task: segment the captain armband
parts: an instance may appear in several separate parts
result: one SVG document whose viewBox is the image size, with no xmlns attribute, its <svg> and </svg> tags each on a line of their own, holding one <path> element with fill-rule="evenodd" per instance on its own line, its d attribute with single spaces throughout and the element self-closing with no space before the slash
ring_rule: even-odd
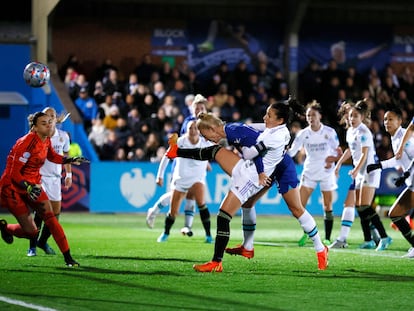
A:
<svg viewBox="0 0 414 311">
<path fill-rule="evenodd" d="M 260 142 L 254 146 L 259 154 L 259 155 L 263 156 L 262 155 L 266 153 L 267 149 L 266 146 L 265 146 L 263 141 Z"/>
</svg>

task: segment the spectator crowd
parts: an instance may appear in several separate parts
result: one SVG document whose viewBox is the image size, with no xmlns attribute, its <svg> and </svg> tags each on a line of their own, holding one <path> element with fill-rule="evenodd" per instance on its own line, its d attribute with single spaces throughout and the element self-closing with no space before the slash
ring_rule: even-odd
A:
<svg viewBox="0 0 414 311">
<path fill-rule="evenodd" d="M 124 78 L 111 59 L 106 59 L 96 70 L 93 78 L 85 75 L 81 70 L 80 62 L 75 55 L 71 55 L 59 71 L 71 97 L 83 117 L 85 130 L 100 159 L 118 161 L 146 161 L 159 162 L 167 146 L 167 138 L 170 133 L 179 132 L 183 121 L 190 113 L 189 108 L 196 94 L 200 93 L 208 99 L 207 109 L 227 122 L 261 122 L 267 106 L 276 101 L 288 99 L 290 94 L 290 88 L 282 71 L 270 72 L 266 62 L 260 62 L 254 70 L 250 70 L 245 62 L 241 61 L 231 70 L 226 62 L 222 62 L 208 79 L 201 81 L 185 62 L 172 66 L 168 61 L 156 66 L 150 54 L 146 54 L 139 65 Z M 414 115 L 414 74 L 408 66 L 400 73 L 395 72 L 390 64 L 380 72 L 373 68 L 368 72 L 358 72 L 355 67 L 350 66 L 343 71 L 332 58 L 325 68 L 312 59 L 308 65 L 300 74 L 298 94 L 293 94 L 304 105 L 315 100 L 321 104 L 324 113 L 323 122 L 336 130 L 342 144 L 345 143 L 345 131 L 338 121 L 337 110 L 344 101 L 357 101 L 366 97 L 370 106 L 372 121 L 370 128 L 373 133 L 379 158 L 384 159 L 391 156 L 390 139 L 383 126 L 383 116 L 388 103 L 398 103 L 403 110 L 403 126 L 407 125 Z M 292 124 L 297 130 L 306 125 L 304 117 L 298 115 Z"/>
</svg>

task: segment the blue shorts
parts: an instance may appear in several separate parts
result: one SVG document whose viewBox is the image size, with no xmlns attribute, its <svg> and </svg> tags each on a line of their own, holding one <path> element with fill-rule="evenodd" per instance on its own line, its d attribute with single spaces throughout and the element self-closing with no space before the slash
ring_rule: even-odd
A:
<svg viewBox="0 0 414 311">
<path fill-rule="evenodd" d="M 355 190 L 355 179 L 353 179 L 353 180 L 349 187 L 349 190 Z"/>
<path fill-rule="evenodd" d="M 296 188 L 299 184 L 299 180 L 298 178 L 295 164 L 291 157 L 287 154 L 285 154 L 282 160 L 276 167 L 274 171 L 271 176 L 273 181 L 277 186 L 279 194 L 284 194 L 292 188 Z"/>
</svg>

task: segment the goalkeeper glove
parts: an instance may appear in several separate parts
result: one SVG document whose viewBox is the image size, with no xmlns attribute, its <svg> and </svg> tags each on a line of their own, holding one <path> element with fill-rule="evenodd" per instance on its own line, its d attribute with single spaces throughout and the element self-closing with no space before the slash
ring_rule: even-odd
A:
<svg viewBox="0 0 414 311">
<path fill-rule="evenodd" d="M 382 169 L 382 167 L 381 163 L 374 163 L 376 164 L 371 164 L 367 165 L 367 173 L 369 173 L 374 170 L 378 169 Z"/>
<path fill-rule="evenodd" d="M 395 179 L 394 183 L 396 187 L 400 187 L 400 186 L 404 185 L 406 179 L 410 176 L 410 172 L 406 171 L 399 177 L 400 178 Z"/>
<path fill-rule="evenodd" d="M 25 189 L 29 197 L 32 201 L 36 201 L 39 197 L 41 193 L 42 190 L 40 185 L 35 184 L 33 185 L 26 181 L 24 181 L 23 180 L 22 185 Z"/>
<path fill-rule="evenodd" d="M 74 164 L 78 165 L 84 163 L 89 163 L 90 161 L 84 157 L 82 156 L 77 156 L 73 157 L 66 158 L 63 160 L 63 164 Z"/>
</svg>

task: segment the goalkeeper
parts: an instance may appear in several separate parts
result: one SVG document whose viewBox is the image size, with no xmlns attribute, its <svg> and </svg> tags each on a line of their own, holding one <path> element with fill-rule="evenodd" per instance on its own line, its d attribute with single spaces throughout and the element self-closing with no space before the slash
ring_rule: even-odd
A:
<svg viewBox="0 0 414 311">
<path fill-rule="evenodd" d="M 18 139 L 12 148 L 7 158 L 6 167 L 0 180 L 0 204 L 3 208 L 7 208 L 14 215 L 19 224 L 7 224 L 6 220 L 0 218 L 0 227 L 2 239 L 10 245 L 13 241 L 13 237 L 32 239 L 37 236 L 38 230 L 31 215 L 30 208 L 39 214 L 50 231 L 64 257 L 65 262 L 67 266 L 79 266 L 79 263 L 74 260 L 71 255 L 69 245 L 63 229 L 54 215 L 51 203 L 47 195 L 41 186 L 41 180 L 40 169 L 46 159 L 52 162 L 60 164 L 65 164 L 69 163 L 78 165 L 88 160 L 81 157 L 67 158 L 55 152 L 52 147 L 50 137 L 53 129 L 52 120 L 49 116 L 42 112 L 38 112 L 28 118 L 32 120 L 29 133 Z"/>
<path fill-rule="evenodd" d="M 408 213 L 413 211 L 414 195 L 414 186 L 413 182 L 414 176 L 413 164 L 414 154 L 414 138 L 411 133 L 414 129 L 414 118 L 407 129 L 401 128 L 402 120 L 402 111 L 397 107 L 393 105 L 388 108 L 384 116 L 384 122 L 385 130 L 390 134 L 391 138 L 392 146 L 395 156 L 389 159 L 376 164 L 371 164 L 366 167 L 368 172 L 377 169 L 402 167 L 404 172 L 400 177 L 395 180 L 395 184 L 398 188 L 406 183 L 407 186 L 398 197 L 387 214 L 393 223 L 399 230 L 405 239 L 410 243 L 411 247 L 403 257 L 414 258 L 414 233 L 406 217 Z"/>
</svg>

